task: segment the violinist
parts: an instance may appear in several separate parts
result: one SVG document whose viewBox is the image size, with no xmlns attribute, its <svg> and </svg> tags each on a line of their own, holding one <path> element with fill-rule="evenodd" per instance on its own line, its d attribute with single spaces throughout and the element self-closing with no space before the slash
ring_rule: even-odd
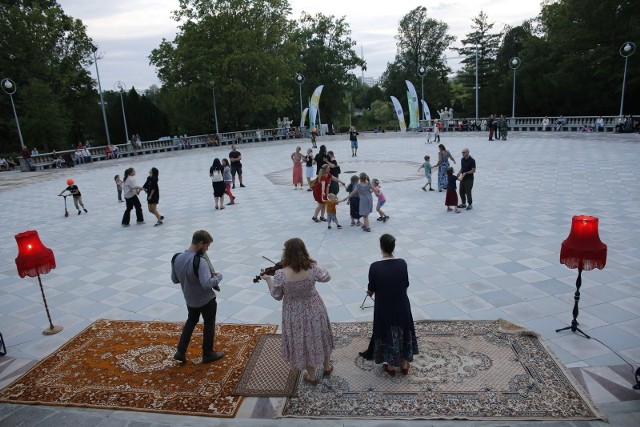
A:
<svg viewBox="0 0 640 427">
<path fill-rule="evenodd" d="M 270 276 L 263 269 L 261 277 L 266 280 L 270 293 L 274 299 L 283 301 L 281 351 L 283 359 L 294 368 L 304 370 L 303 379 L 307 384 L 315 386 L 321 377 L 331 375 L 333 368 L 330 358 L 334 346 L 333 337 L 326 307 L 315 288 L 315 282 L 327 282 L 332 278 L 327 270 L 321 267 L 310 257 L 303 241 L 297 237 L 285 241 L 281 263 L 283 267 Z M 321 364 L 323 368 L 320 376 L 316 369 Z"/>
</svg>

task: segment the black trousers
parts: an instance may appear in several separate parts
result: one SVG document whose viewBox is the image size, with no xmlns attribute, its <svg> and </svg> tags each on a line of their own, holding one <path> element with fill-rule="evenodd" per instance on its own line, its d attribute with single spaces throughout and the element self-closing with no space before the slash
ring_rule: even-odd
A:
<svg viewBox="0 0 640 427">
<path fill-rule="evenodd" d="M 135 208 L 137 222 L 141 222 L 144 221 L 142 207 L 138 197 L 135 195 L 130 198 L 125 198 L 126 205 L 126 209 L 123 216 L 122 221 L 122 225 L 129 225 L 130 221 L 130 214 L 131 210 Z"/>
<path fill-rule="evenodd" d="M 468 176 L 470 177 L 465 176 L 459 185 L 459 193 L 461 201 L 461 204 L 467 204 L 467 199 L 470 206 L 473 202 L 472 197 L 472 190 L 474 182 L 473 176 Z"/>
<path fill-rule="evenodd" d="M 198 322 L 201 314 L 203 319 L 203 332 L 202 353 L 203 357 L 210 356 L 213 354 L 213 350 L 215 329 L 215 320 L 217 309 L 217 305 L 216 298 L 214 298 L 206 304 L 200 307 L 193 307 L 187 306 L 188 310 L 188 318 L 184 326 L 178 346 L 177 351 L 185 355 L 193 332 Z"/>
</svg>

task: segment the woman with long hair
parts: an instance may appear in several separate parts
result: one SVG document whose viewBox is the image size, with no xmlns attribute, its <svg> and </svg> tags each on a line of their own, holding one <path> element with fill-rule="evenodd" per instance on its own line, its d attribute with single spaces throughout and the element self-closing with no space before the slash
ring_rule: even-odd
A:
<svg viewBox="0 0 640 427">
<path fill-rule="evenodd" d="M 135 208 L 137 224 L 143 224 L 144 222 L 143 214 L 141 204 L 137 195 L 144 189 L 140 187 L 135 180 L 135 169 L 131 167 L 125 170 L 123 184 L 123 191 L 126 204 L 126 208 L 122 220 L 122 226 L 129 226 L 130 220 L 130 211 Z"/>
<path fill-rule="evenodd" d="M 227 205 L 234 205 L 236 197 L 232 194 L 231 190 L 232 184 L 232 177 L 229 160 L 224 157 L 221 162 L 223 169 L 223 178 L 225 185 L 225 194 L 229 195 L 230 201 Z"/>
<path fill-rule="evenodd" d="M 214 197 L 215 209 L 224 209 L 224 196 L 225 192 L 224 173 L 224 169 L 221 162 L 218 158 L 215 158 L 210 168 L 209 172 L 212 182 Z"/>
<path fill-rule="evenodd" d="M 270 293 L 274 299 L 283 301 L 282 312 L 282 332 L 281 347 L 282 357 L 289 365 L 300 370 L 305 369 L 303 380 L 310 385 L 315 385 L 319 382 L 316 367 L 323 364 L 323 376 L 331 375 L 333 368 L 330 358 L 334 345 L 331 327 L 326 307 L 315 287 L 315 282 L 328 282 L 332 277 L 326 269 L 318 266 L 315 260 L 311 258 L 303 241 L 297 237 L 285 241 L 281 262 L 284 268 L 276 271 L 274 276 L 267 276 L 262 270 L 262 276 L 267 282 Z"/>
<path fill-rule="evenodd" d="M 432 168 L 438 167 L 438 189 L 440 193 L 447 188 L 448 183 L 447 168 L 450 167 L 449 158 L 455 164 L 456 162 L 454 158 L 451 154 L 446 148 L 443 144 L 439 144 L 438 161 Z"/>
<path fill-rule="evenodd" d="M 163 224 L 164 217 L 158 212 L 157 207 L 159 200 L 159 188 L 158 184 L 159 176 L 159 170 L 153 166 L 150 171 L 146 181 L 143 187 L 146 191 L 147 195 L 148 210 L 157 218 L 157 223 L 153 226 L 159 226 Z"/>
<path fill-rule="evenodd" d="M 294 190 L 297 190 L 299 184 L 301 191 L 303 188 L 303 178 L 302 167 L 303 155 L 301 152 L 301 146 L 297 146 L 295 152 L 291 154 L 291 159 L 293 163 L 293 178 Z"/>
</svg>

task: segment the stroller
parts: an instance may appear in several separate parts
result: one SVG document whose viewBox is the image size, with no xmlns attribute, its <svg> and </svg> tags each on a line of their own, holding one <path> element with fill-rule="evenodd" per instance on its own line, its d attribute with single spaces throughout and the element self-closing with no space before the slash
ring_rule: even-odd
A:
<svg viewBox="0 0 640 427">
<path fill-rule="evenodd" d="M 74 167 L 75 165 L 74 161 L 71 154 L 63 154 L 62 157 L 63 163 L 60 164 L 60 167 L 67 168 Z"/>
</svg>

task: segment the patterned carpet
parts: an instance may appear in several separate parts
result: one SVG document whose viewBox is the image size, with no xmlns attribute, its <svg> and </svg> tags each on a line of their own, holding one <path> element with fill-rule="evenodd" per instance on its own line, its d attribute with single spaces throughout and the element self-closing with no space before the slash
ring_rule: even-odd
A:
<svg viewBox="0 0 640 427">
<path fill-rule="evenodd" d="M 290 367 L 281 357 L 281 334 L 265 334 L 260 337 L 234 392 L 234 395 L 261 397 L 287 397 L 293 395 L 300 372 Z"/>
<path fill-rule="evenodd" d="M 231 395 L 260 335 L 277 331 L 277 325 L 258 325 L 228 324 L 216 325 L 214 350 L 225 352 L 225 357 L 210 364 L 201 364 L 202 329 L 200 323 L 194 332 L 187 356 L 188 362 L 183 365 L 172 359 L 184 323 L 98 320 L 0 392 L 0 402 L 88 407 L 221 417 L 234 417 L 242 401 L 242 397 Z"/>
<path fill-rule="evenodd" d="M 403 376 L 399 371 L 394 378 L 382 371 L 382 366 L 358 357 L 358 351 L 366 350 L 372 329 L 372 323 L 333 323 L 336 348 L 332 356 L 335 371 L 330 377 L 320 378 L 320 383 L 314 387 L 299 379 L 297 395 L 286 400 L 278 414 L 283 417 L 330 418 L 340 417 L 358 418 L 512 420 L 585 420 L 602 419 L 601 415 L 569 372 L 561 366 L 533 332 L 525 330 L 502 320 L 490 321 L 416 321 L 416 333 L 419 338 L 420 355 L 415 356 L 408 376 Z"/>
</svg>

